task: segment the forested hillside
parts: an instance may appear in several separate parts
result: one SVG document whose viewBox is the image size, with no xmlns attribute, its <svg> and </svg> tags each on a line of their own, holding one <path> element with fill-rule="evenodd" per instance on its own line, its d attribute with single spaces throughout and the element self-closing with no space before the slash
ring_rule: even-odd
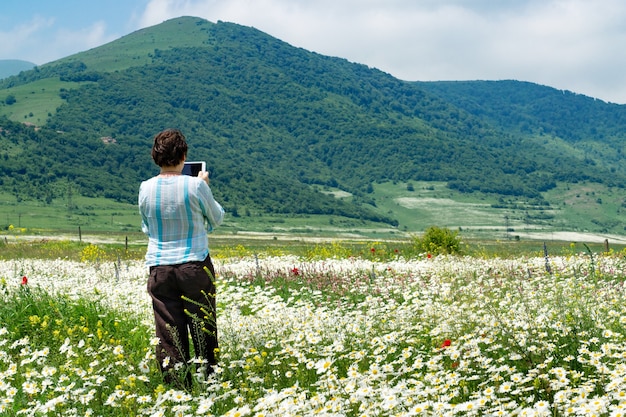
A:
<svg viewBox="0 0 626 417">
<path fill-rule="evenodd" d="M 445 181 L 451 189 L 519 197 L 543 205 L 542 193 L 560 182 L 592 181 L 622 188 L 626 182 L 621 162 L 624 126 L 623 107 L 561 93 L 560 101 L 550 88 L 524 83 L 477 83 L 449 84 L 403 82 L 377 70 L 341 59 L 319 55 L 287 44 L 252 28 L 224 22 L 212 23 L 196 18 L 180 18 L 137 32 L 106 45 L 4 80 L 0 85 L 0 112 L 14 120 L 0 119 L 0 186 L 22 198 L 32 197 L 48 201 L 70 190 L 85 195 L 100 195 L 122 201 L 134 202 L 139 182 L 157 172 L 149 156 L 152 136 L 165 127 L 179 127 L 189 138 L 191 159 L 206 159 L 218 197 L 233 215 L 258 211 L 274 213 L 322 213 L 394 223 L 393 213 L 380 216 L 373 208 L 377 204 L 370 196 L 372 183 L 390 181 Z M 16 108 L 49 88 L 56 88 L 61 106 L 17 117 Z M 352 199 L 337 199 L 317 191 L 312 184 L 336 188 L 353 193 Z M 33 120 L 43 118 L 36 129 L 15 123 Z M 590 115 L 603 118 L 596 123 L 580 121 Z M 16 103 L 7 104 L 2 96 L 14 96 Z M 46 88 L 30 87 L 46 81 Z"/>
<path fill-rule="evenodd" d="M 584 154 L 584 158 L 600 166 L 609 165 L 615 171 L 626 173 L 626 167 L 622 162 L 624 156 L 626 135 L 626 106 L 608 103 L 569 91 L 565 91 L 521 81 L 507 80 L 500 81 L 444 82 L 424 82 L 416 83 L 419 87 L 435 94 L 446 101 L 506 131 L 532 137 L 550 137 L 559 139 L 571 149 Z"/>
</svg>

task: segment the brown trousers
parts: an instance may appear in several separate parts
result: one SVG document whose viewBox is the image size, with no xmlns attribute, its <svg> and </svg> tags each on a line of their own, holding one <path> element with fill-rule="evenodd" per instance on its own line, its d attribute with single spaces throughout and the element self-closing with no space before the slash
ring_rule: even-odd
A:
<svg viewBox="0 0 626 417">
<path fill-rule="evenodd" d="M 184 263 L 185 264 L 155 266 L 151 267 L 147 287 L 152 300 L 156 329 L 156 335 L 159 340 L 156 350 L 156 357 L 166 382 L 183 384 L 186 388 L 191 385 L 191 375 L 189 333 L 191 335 L 195 356 L 204 359 L 209 366 L 206 372 L 212 372 L 211 366 L 216 364 L 215 352 L 218 346 L 217 336 L 214 268 L 209 255 L 204 261 Z M 205 266 L 211 274 L 209 275 L 205 270 Z M 192 301 L 187 301 L 183 297 L 187 298 Z"/>
</svg>

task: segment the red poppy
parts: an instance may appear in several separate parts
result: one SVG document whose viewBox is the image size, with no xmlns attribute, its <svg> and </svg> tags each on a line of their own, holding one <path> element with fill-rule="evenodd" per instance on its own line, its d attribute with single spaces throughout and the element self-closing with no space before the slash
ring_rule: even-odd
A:
<svg viewBox="0 0 626 417">
<path fill-rule="evenodd" d="M 21 285 L 27 285 L 28 283 L 28 278 L 25 276 L 22 277 Z"/>
<path fill-rule="evenodd" d="M 445 348 L 451 346 L 451 341 L 450 339 L 446 339 L 446 341 L 445 339 L 441 345 L 441 348 Z"/>
<path fill-rule="evenodd" d="M 375 253 L 375 248 L 371 248 L 370 251 L 373 253 Z"/>
<path fill-rule="evenodd" d="M 300 273 L 299 269 L 296 267 L 294 267 L 291 271 L 293 275 L 298 276 Z"/>
<path fill-rule="evenodd" d="M 429 252 L 427 255 L 428 260 L 429 259 L 433 257 L 432 256 Z"/>
</svg>

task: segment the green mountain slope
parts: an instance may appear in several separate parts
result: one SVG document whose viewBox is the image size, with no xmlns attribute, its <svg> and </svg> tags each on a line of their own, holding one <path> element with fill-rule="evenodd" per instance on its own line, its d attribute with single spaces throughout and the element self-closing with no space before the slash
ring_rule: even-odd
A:
<svg viewBox="0 0 626 417">
<path fill-rule="evenodd" d="M 151 63 L 151 57 L 160 50 L 166 50 L 174 48 L 200 47 L 207 42 L 207 34 L 213 24 L 205 20 L 189 17 L 184 17 L 167 21 L 159 25 L 157 30 L 150 28 L 139 30 L 114 42 L 58 60 L 55 64 L 69 64 L 73 63 L 84 64 L 88 70 L 94 70 L 102 72 L 109 72 L 127 69 L 127 68 L 146 65 Z"/>
<path fill-rule="evenodd" d="M 620 163 L 622 136 L 619 129 L 621 106 L 602 107 L 606 115 L 604 124 L 577 128 L 565 125 L 571 120 L 546 113 L 537 105 L 538 97 L 553 90 L 527 83 L 503 84 L 482 98 L 476 96 L 491 86 L 467 84 L 465 92 L 443 85 L 400 81 L 382 72 L 338 58 L 327 57 L 294 47 L 254 29 L 234 24 L 184 17 L 133 33 L 116 41 L 9 78 L 0 83 L 0 97 L 12 95 L 16 102 L 0 104 L 0 129 L 0 188 L 18 197 L 49 201 L 71 192 L 134 202 L 139 182 L 157 172 L 149 156 L 152 136 L 165 127 L 178 127 L 188 135 L 191 159 L 207 160 L 218 198 L 233 215 L 271 213 L 290 215 L 326 214 L 398 224 L 392 209 L 379 209 L 374 185 L 393 182 L 442 181 L 452 190 L 498 196 L 542 207 L 548 205 L 544 194 L 561 183 L 594 182 L 609 187 L 623 187 L 626 182 Z M 338 199 L 319 188 L 346 190 L 351 197 Z M 555 95 L 549 103 L 554 106 L 570 106 L 566 94 L 561 102 Z M 607 103 L 589 103 L 588 112 L 594 111 Z M 497 90 L 509 87 L 510 102 Z M 14 122 L 29 122 L 38 126 L 37 130 Z M 515 101 L 516 93 L 526 98 L 521 104 Z M 588 127 L 593 137 L 579 133 Z M 574 112 L 578 101 L 567 110 Z"/>
<path fill-rule="evenodd" d="M 568 91 L 559 90 L 526 82 L 507 80 L 503 81 L 442 82 L 422 82 L 416 83 L 419 87 L 433 93 L 450 103 L 506 131 L 533 137 L 548 137 L 557 138 L 574 153 L 583 153 L 585 158 L 592 160 L 599 165 L 610 165 L 612 169 L 626 174 L 626 166 L 622 164 L 626 122 L 626 106 L 608 103 Z"/>
</svg>

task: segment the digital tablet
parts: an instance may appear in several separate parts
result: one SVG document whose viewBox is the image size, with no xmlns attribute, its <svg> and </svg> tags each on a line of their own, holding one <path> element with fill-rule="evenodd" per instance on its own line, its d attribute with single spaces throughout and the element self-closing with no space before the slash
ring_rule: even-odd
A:
<svg viewBox="0 0 626 417">
<path fill-rule="evenodd" d="M 206 163 L 203 161 L 191 161 L 189 162 L 185 162 L 183 167 L 182 174 L 187 175 L 194 176 L 198 176 L 199 171 L 206 171 Z"/>
</svg>

